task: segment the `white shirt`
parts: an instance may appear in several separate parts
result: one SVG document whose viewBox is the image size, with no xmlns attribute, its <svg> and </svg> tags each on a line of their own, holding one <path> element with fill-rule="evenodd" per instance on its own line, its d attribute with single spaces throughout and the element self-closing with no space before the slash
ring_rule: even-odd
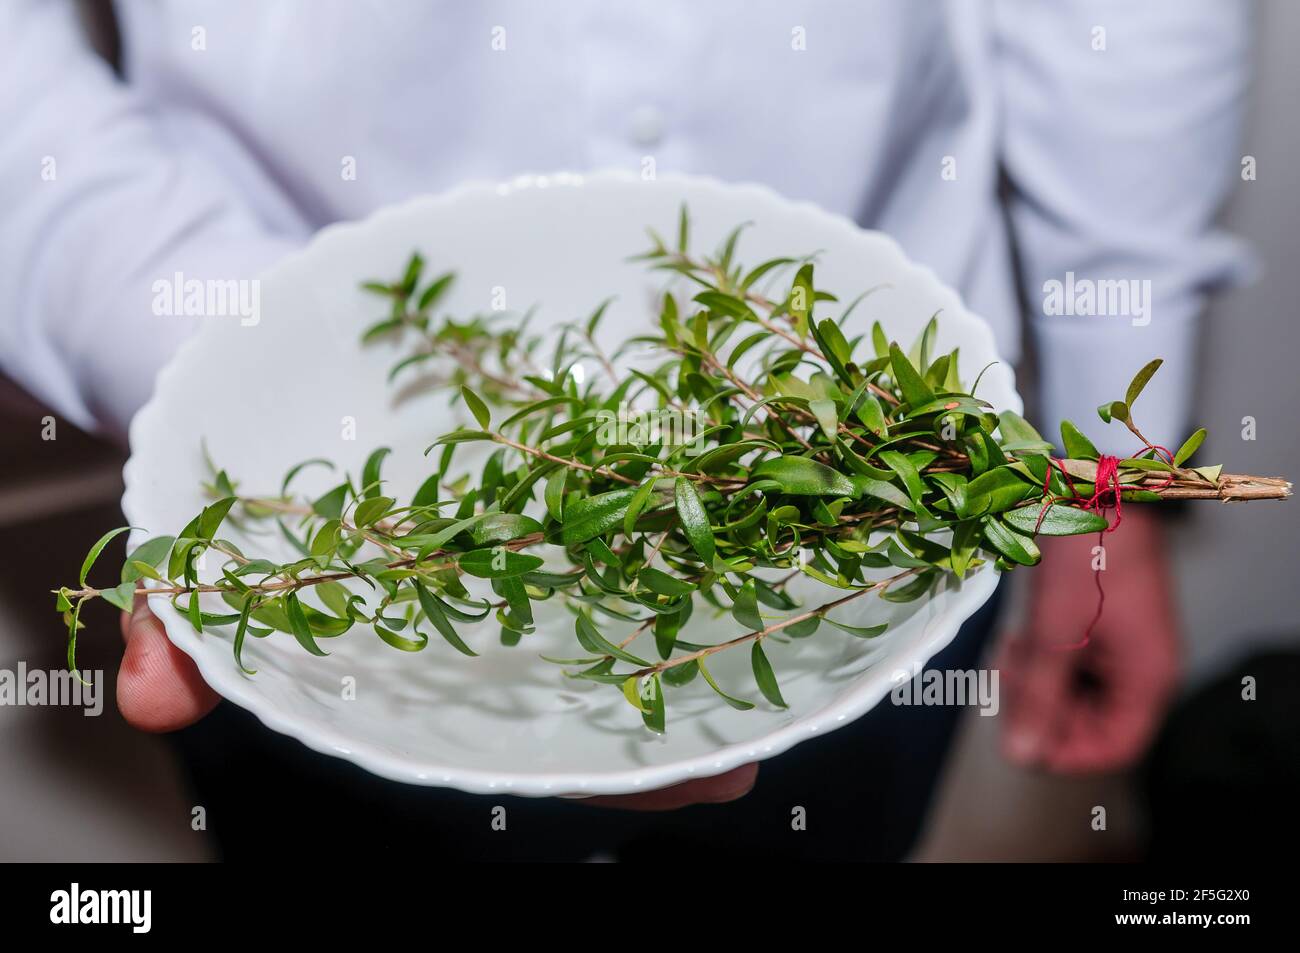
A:
<svg viewBox="0 0 1300 953">
<path fill-rule="evenodd" d="M 1206 291 L 1240 275 L 1245 259 L 1238 245 L 1212 228 L 1214 213 L 1237 176 L 1239 125 L 1247 80 L 1248 10 L 1239 0 L 869 0 L 865 2 L 352 2 L 135 2 L 118 4 L 125 78 L 121 81 L 87 48 L 72 0 L 4 0 L 0 13 L 0 367 L 79 424 L 120 431 L 149 394 L 156 371 L 188 329 L 184 320 L 152 314 L 152 283 L 175 273 L 214 279 L 248 277 L 332 222 L 472 178 L 606 167 L 687 171 L 763 183 L 892 234 L 913 258 L 930 266 L 992 324 L 1006 356 L 1019 356 L 1021 299 L 1038 346 L 1043 421 L 1070 418 L 1096 437 L 1108 430 L 1094 416 L 1097 403 L 1122 396 L 1129 376 L 1152 355 L 1168 359 L 1137 411 L 1145 433 L 1162 444 L 1181 442 L 1192 379 L 1195 321 Z M 1083 279 L 1151 281 L 1147 317 L 1053 314 L 1044 290 Z"/>
</svg>

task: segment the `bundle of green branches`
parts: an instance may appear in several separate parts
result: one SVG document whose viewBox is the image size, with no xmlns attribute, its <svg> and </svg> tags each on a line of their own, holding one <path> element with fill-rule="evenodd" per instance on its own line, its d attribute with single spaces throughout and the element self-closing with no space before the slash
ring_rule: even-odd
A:
<svg viewBox="0 0 1300 953">
<path fill-rule="evenodd" d="M 736 709 L 754 705 L 718 684 L 708 666 L 715 653 L 747 650 L 758 691 L 771 705 L 786 705 L 763 645 L 768 638 L 805 639 L 825 626 L 856 638 L 874 638 L 886 628 L 837 621 L 833 611 L 868 594 L 903 603 L 991 561 L 1004 570 L 1039 562 L 1036 536 L 1103 532 L 1103 503 L 1195 499 L 1246 500 L 1289 496 L 1284 480 L 1225 475 L 1219 466 L 1187 466 L 1206 434 L 1198 429 L 1173 453 L 1152 446 L 1135 424 L 1131 408 L 1160 361 L 1140 369 L 1124 399 L 1100 407 L 1101 418 L 1126 425 L 1144 452 L 1108 466 L 1098 486 L 1099 452 L 1072 422 L 1060 424 L 1065 460 L 1018 414 L 996 411 L 958 378 L 959 354 L 935 354 L 936 319 L 906 352 L 877 323 L 862 337 L 846 337 L 852 310 L 814 282 L 814 261 L 779 257 L 746 270 L 734 261 L 738 228 L 711 257 L 691 254 L 686 210 L 671 246 L 652 232 L 653 248 L 637 258 L 674 279 L 646 330 L 607 355 L 596 342 L 605 304 L 586 321 L 565 326 L 543 361 L 544 338 L 528 333 L 528 319 L 434 317 L 455 276 L 425 277 L 425 263 L 417 253 L 398 281 L 365 283 L 390 309 L 362 338 L 395 338 L 413 346 L 389 378 L 419 375 L 460 399 L 476 424 L 439 436 L 428 449 L 431 475 L 408 500 L 388 495 L 381 473 L 386 447 L 320 497 L 294 493 L 295 476 L 318 459 L 292 468 L 278 492 L 249 496 L 215 466 L 207 490 L 213 500 L 174 536 L 153 537 L 128 555 L 114 588 L 90 588 L 87 574 L 117 529 L 94 544 L 76 586 L 56 590 L 68 630 L 68 662 L 73 671 L 81 606 L 98 596 L 127 611 L 137 594 L 166 593 L 197 631 L 233 628 L 234 663 L 242 668 L 245 640 L 284 632 L 311 654 L 360 623 L 394 649 L 420 652 L 435 634 L 468 656 L 491 614 L 511 646 L 534 631 L 534 605 L 554 600 L 572 614 L 576 648 L 571 657 L 550 658 L 567 676 L 617 686 L 654 731 L 665 728 L 665 690 L 701 678 Z M 223 526 L 274 521 L 297 554 L 287 561 L 244 552 L 222 535 Z M 730 613 L 747 631 L 725 641 L 700 643 L 681 637 L 692 612 Z M 828 597 L 814 606 L 796 602 L 786 585 L 801 575 L 821 582 Z M 472 442 L 491 450 L 473 474 L 452 475 L 457 450 Z M 198 559 L 209 550 L 221 560 L 219 577 L 200 581 Z"/>
</svg>

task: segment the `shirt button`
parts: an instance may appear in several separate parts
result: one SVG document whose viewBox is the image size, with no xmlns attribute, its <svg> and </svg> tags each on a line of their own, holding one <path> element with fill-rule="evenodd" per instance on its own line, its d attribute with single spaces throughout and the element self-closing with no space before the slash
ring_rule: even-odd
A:
<svg viewBox="0 0 1300 953">
<path fill-rule="evenodd" d="M 644 105 L 635 109 L 631 118 L 631 136 L 634 142 L 643 146 L 649 146 L 658 143 L 663 137 L 665 121 L 663 113 L 659 108 L 649 105 Z"/>
</svg>

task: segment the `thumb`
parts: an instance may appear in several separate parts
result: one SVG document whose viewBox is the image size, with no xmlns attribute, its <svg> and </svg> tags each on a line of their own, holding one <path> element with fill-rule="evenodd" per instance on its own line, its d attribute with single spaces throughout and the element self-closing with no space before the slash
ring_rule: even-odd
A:
<svg viewBox="0 0 1300 953">
<path fill-rule="evenodd" d="M 194 662 L 168 639 L 161 623 L 148 609 L 144 598 L 135 601 L 133 614 L 122 619 L 126 648 L 117 678 L 117 700 L 119 709 L 128 723 L 142 731 L 165 732 L 188 726 L 210 712 L 220 698 L 202 679 Z"/>
</svg>

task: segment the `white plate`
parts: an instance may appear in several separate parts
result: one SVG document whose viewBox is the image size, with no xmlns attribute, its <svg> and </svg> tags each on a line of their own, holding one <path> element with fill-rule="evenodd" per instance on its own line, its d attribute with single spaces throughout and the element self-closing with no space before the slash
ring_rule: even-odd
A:
<svg viewBox="0 0 1300 953">
<path fill-rule="evenodd" d="M 646 248 L 645 227 L 673 235 L 680 202 L 691 208 L 695 248 L 713 249 L 736 223 L 751 222 L 738 247 L 742 262 L 818 251 L 817 279 L 845 300 L 874 285 L 890 285 L 866 299 L 850 319 L 850 337 L 880 319 L 891 337 L 908 344 L 937 310 L 941 351 L 959 346 L 964 380 L 998 358 L 991 330 L 928 270 L 909 262 L 892 240 L 804 203 L 789 202 L 763 187 L 667 174 L 652 182 L 616 173 L 525 177 L 506 184 L 473 184 L 383 210 L 363 222 L 331 226 L 262 278 L 260 324 L 245 327 L 237 318 L 212 318 L 161 373 L 154 396 L 133 422 L 123 508 L 130 523 L 154 535 L 177 532 L 204 504 L 199 436 L 245 491 L 274 493 L 290 465 L 323 455 L 355 474 L 371 448 L 393 447 L 383 473 L 399 496 L 409 495 L 430 470 L 422 448 L 460 419 L 443 394 L 396 402 L 384 378 L 396 351 L 358 345 L 358 333 L 383 312 L 382 303 L 357 289 L 361 279 L 397 276 L 411 251 L 419 248 L 434 269 L 460 273 L 445 310 L 458 315 L 487 310 L 502 289 L 512 311 L 540 304 L 536 327 L 583 317 L 604 297 L 618 295 L 603 325 L 608 337 L 636 333 L 648 322 L 650 294 L 664 282 L 625 258 Z M 567 680 L 538 654 L 574 655 L 571 617 L 539 614 L 539 630 L 514 648 L 501 647 L 492 621 L 464 632 L 483 657 L 467 659 L 437 638 L 419 655 L 394 651 L 363 627 L 328 643 L 329 658 L 310 657 L 287 635 L 249 641 L 244 657 L 257 676 L 242 675 L 231 658 L 230 631 L 197 635 L 163 595 L 149 598 L 171 641 L 194 658 L 206 681 L 220 694 L 316 750 L 346 758 L 377 774 L 407 782 L 530 796 L 645 791 L 776 755 L 802 740 L 845 724 L 881 702 L 898 676 L 915 674 L 992 594 L 998 577 L 988 565 L 957 586 L 900 607 L 869 596 L 841 610 L 845 622 L 892 621 L 886 636 L 865 642 L 825 626 L 810 640 L 767 647 L 790 710 L 772 709 L 754 690 L 746 652 L 719 653 L 714 675 L 733 693 L 759 701 L 757 709 L 741 713 L 724 705 L 699 679 L 669 696 L 667 734 L 653 735 L 615 688 Z M 1021 409 L 1010 368 L 1001 362 L 985 373 L 979 392 L 999 409 Z M 708 642 L 738 631 L 732 620 L 697 611 L 687 638 Z M 254 541 L 230 535 L 241 548 L 289 559 L 288 546 L 272 534 Z M 327 489 L 328 472 L 305 471 L 300 490 Z M 213 558 L 203 575 L 218 573 Z"/>
</svg>

